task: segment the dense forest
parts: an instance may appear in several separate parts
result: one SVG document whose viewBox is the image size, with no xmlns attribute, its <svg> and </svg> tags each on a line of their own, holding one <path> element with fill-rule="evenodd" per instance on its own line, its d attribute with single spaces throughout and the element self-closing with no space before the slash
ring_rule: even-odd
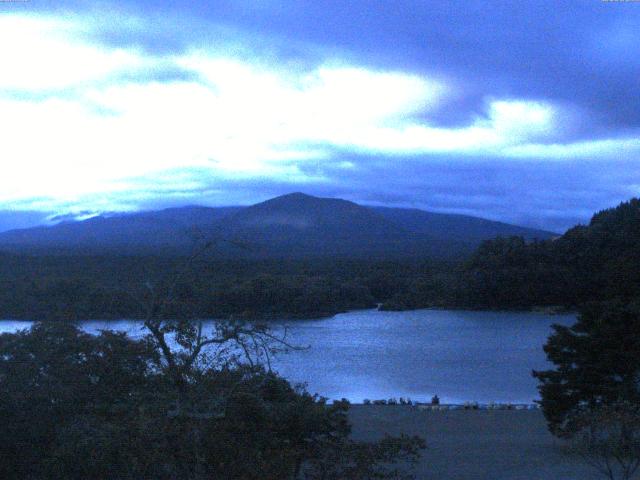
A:
<svg viewBox="0 0 640 480">
<path fill-rule="evenodd" d="M 457 264 L 450 270 L 442 269 L 418 276 L 385 303 L 385 308 L 400 309 L 447 306 L 478 309 L 528 309 L 536 307 L 548 307 L 574 309 L 588 302 L 619 299 L 626 300 L 640 297 L 640 199 L 633 199 L 616 207 L 596 213 L 588 225 L 574 227 L 558 238 L 541 241 L 527 241 L 521 237 L 501 237 L 483 242 L 470 258 Z"/>
<path fill-rule="evenodd" d="M 188 273 L 182 275 L 175 287 L 175 302 L 179 309 L 189 307 L 189 317 L 208 318 L 224 318 L 232 315 L 241 318 L 264 319 L 289 317 L 306 318 L 325 316 L 353 309 L 372 308 L 409 288 L 416 278 L 434 276 L 451 268 L 451 264 L 427 262 L 415 263 L 324 260 L 302 261 L 213 261 L 202 259 L 191 264 Z M 0 318 L 56 320 L 143 318 L 146 314 L 144 305 L 154 287 L 177 275 L 188 260 L 184 257 L 92 256 L 20 256 L 2 255 L 0 266 Z"/>
<path fill-rule="evenodd" d="M 587 226 L 576 226 L 557 239 L 528 243 L 519 238 L 498 239 L 484 243 L 464 267 L 461 280 L 465 290 L 465 301 L 471 306 L 520 308 L 535 305 L 558 305 L 573 307 L 589 302 L 616 299 L 628 300 L 640 296 L 640 199 L 635 198 L 616 207 L 596 213 Z"/>
<path fill-rule="evenodd" d="M 190 306 L 190 316 L 202 318 L 237 316 L 244 318 L 305 318 L 325 316 L 352 309 L 372 308 L 379 304 L 385 309 L 405 309 L 434 307 L 524 309 L 535 307 L 575 308 L 588 301 L 635 298 L 640 296 L 640 200 L 633 199 L 616 207 L 595 214 L 588 225 L 574 227 L 558 238 L 541 241 L 528 241 L 521 237 L 501 237 L 486 241 L 466 260 L 377 260 L 321 258 L 303 260 L 217 260 L 204 256 L 191 264 L 188 275 L 183 275 L 175 287 L 175 302 Z M 18 319 L 143 318 L 145 313 L 142 306 L 155 285 L 176 274 L 185 264 L 185 256 L 63 255 L 30 255 L 5 253 L 0 256 L 0 317 Z"/>
</svg>

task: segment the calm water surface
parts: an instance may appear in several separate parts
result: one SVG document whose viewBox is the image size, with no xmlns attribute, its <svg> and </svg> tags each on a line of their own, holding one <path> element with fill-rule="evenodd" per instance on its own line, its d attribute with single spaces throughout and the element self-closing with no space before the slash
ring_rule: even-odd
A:
<svg viewBox="0 0 640 480">
<path fill-rule="evenodd" d="M 528 403 L 538 397 L 535 380 L 531 376 L 531 370 L 548 368 L 542 347 L 554 323 L 569 325 L 575 321 L 575 315 L 548 315 L 533 313 L 454 311 L 440 310 L 420 310 L 404 312 L 386 312 L 364 310 L 340 314 L 327 319 L 277 322 L 275 328 L 288 327 L 290 341 L 298 345 L 308 345 L 308 349 L 278 356 L 274 361 L 275 369 L 293 382 L 307 382 L 309 391 L 331 398 L 346 398 L 355 401 L 403 396 L 424 401 L 437 393 L 444 402 L 457 403 L 467 401 Z M 133 337 L 141 335 L 140 322 L 124 320 L 115 322 L 89 321 L 81 323 L 84 329 L 93 332 L 105 328 L 128 331 Z M 0 321 L 0 333 L 29 327 L 29 322 Z"/>
</svg>

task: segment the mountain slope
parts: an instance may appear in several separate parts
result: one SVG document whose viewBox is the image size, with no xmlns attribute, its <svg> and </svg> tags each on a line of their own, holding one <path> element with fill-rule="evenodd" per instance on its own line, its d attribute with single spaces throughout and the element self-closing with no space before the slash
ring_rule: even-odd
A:
<svg viewBox="0 0 640 480">
<path fill-rule="evenodd" d="M 395 224 L 367 208 L 345 200 L 318 198 L 298 193 L 294 193 L 266 201 L 239 211 L 229 217 L 219 229 L 219 235 L 224 238 L 230 238 L 244 242 L 249 246 L 249 255 L 298 257 L 331 255 L 348 256 L 382 255 L 397 250 L 396 245 L 402 243 L 406 237 L 406 232 Z"/>
<path fill-rule="evenodd" d="M 5 249 L 49 253 L 53 251 L 130 253 L 184 253 L 193 247 L 196 237 L 229 240 L 217 244 L 214 254 L 224 257 L 268 258 L 347 257 L 351 258 L 424 257 L 454 257 L 470 253 L 481 241 L 499 236 L 521 235 L 527 238 L 551 238 L 553 234 L 467 216 L 439 214 L 417 210 L 366 207 L 345 200 L 315 197 L 296 192 L 247 207 L 187 207 L 92 218 L 84 221 L 63 223 L 50 227 L 40 227 L 0 233 L 0 248 Z M 241 249 L 233 245 L 239 243 L 245 246 Z"/>
<path fill-rule="evenodd" d="M 0 247 L 23 250 L 84 251 L 120 251 L 124 253 L 136 253 L 148 250 L 168 250 L 175 251 L 190 248 L 201 233 L 207 234 L 221 219 L 236 211 L 239 207 L 227 207 L 215 208 L 190 206 L 162 210 L 110 216 L 98 216 L 82 221 L 64 222 L 54 226 L 15 230 L 0 233 Z"/>
<path fill-rule="evenodd" d="M 298 238 L 333 240 L 339 239 L 389 237 L 400 238 L 404 232 L 394 224 L 370 209 L 345 200 L 329 198 L 320 198 L 298 193 L 291 193 L 240 210 L 228 219 L 227 230 L 234 232 L 243 232 L 265 236 L 271 234 L 284 238 L 294 235 Z"/>
<path fill-rule="evenodd" d="M 447 237 L 457 241 L 477 243 L 498 236 L 508 237 L 513 236 L 521 236 L 527 240 L 540 240 L 552 238 L 558 235 L 547 231 L 523 227 L 466 215 L 437 213 L 416 209 L 410 209 L 379 207 L 372 207 L 372 210 L 403 228 L 407 231 L 419 235 Z"/>
</svg>

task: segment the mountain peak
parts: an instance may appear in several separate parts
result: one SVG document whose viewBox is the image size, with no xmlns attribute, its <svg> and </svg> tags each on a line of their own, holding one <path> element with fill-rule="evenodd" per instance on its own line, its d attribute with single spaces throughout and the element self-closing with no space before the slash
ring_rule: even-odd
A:
<svg viewBox="0 0 640 480">
<path fill-rule="evenodd" d="M 328 199 L 317 197 L 300 192 L 292 192 L 294 193 L 285 194 L 265 201 L 254 205 L 254 206 L 265 205 L 272 205 L 293 204 L 304 203 L 319 202 L 325 200 L 331 200 Z"/>
<path fill-rule="evenodd" d="M 239 226 L 262 226 L 294 227 L 298 230 L 313 228 L 339 228 L 346 231 L 351 229 L 357 225 L 364 230 L 369 230 L 380 224 L 385 224 L 385 228 L 394 229 L 387 221 L 367 208 L 342 199 L 316 197 L 299 192 L 295 192 L 274 198 L 246 208 L 239 212 L 229 219 L 230 223 Z"/>
<path fill-rule="evenodd" d="M 284 199 L 289 199 L 293 200 L 302 199 L 318 199 L 319 197 L 312 196 L 302 192 L 294 192 L 286 194 L 274 198 L 271 200 Z"/>
<path fill-rule="evenodd" d="M 315 209 L 319 209 L 331 211 L 336 209 L 340 210 L 345 209 L 352 211 L 355 209 L 369 210 L 365 207 L 357 204 L 351 201 L 337 198 L 325 197 L 319 197 L 300 192 L 294 192 L 288 194 L 282 195 L 254 205 L 249 207 L 249 209 L 278 208 L 311 211 Z"/>
<path fill-rule="evenodd" d="M 549 238 L 550 234 L 473 217 L 439 214 L 417 210 L 366 207 L 344 199 L 318 197 L 299 192 L 293 192 L 247 207 L 183 207 L 93 218 L 85 221 L 67 222 L 50 227 L 0 233 L 0 248 L 15 250 L 60 251 L 165 252 L 183 252 L 193 248 L 194 232 L 218 238 L 235 240 L 253 245 L 253 250 L 245 255 L 258 258 L 283 257 L 297 258 L 318 256 L 365 257 L 452 257 L 461 253 L 468 253 L 483 240 L 498 236 L 520 235 L 526 238 Z M 220 246 L 220 255 L 244 255 L 236 250 L 228 251 Z"/>
</svg>

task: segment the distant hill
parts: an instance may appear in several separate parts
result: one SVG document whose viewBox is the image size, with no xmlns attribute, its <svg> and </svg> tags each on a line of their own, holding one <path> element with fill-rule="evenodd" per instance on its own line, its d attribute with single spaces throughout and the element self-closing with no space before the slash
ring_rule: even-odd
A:
<svg viewBox="0 0 640 480">
<path fill-rule="evenodd" d="M 519 235 L 528 240 L 552 238 L 556 234 L 468 216 L 441 214 L 412 209 L 368 207 L 340 199 L 314 197 L 300 193 L 292 193 L 248 207 L 221 207 L 217 208 L 194 206 L 128 214 L 95 217 L 84 221 L 66 222 L 53 226 L 16 230 L 0 233 L 0 248 L 11 251 L 92 253 L 101 252 L 130 254 L 151 253 L 185 253 L 201 238 L 225 240 L 216 247 L 216 254 L 223 257 L 274 258 L 338 257 L 367 258 L 429 257 L 450 258 L 468 254 L 483 241 L 498 236 Z"/>
</svg>

